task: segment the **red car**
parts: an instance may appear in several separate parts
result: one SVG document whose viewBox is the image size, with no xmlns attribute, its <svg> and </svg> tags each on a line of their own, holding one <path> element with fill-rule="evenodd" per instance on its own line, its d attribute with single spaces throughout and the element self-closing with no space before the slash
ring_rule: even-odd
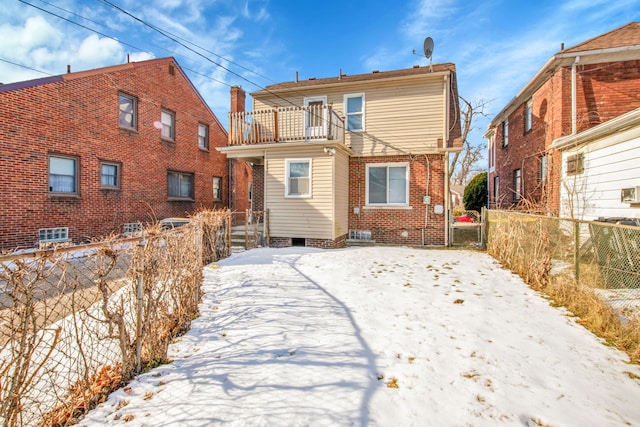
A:
<svg viewBox="0 0 640 427">
<path fill-rule="evenodd" d="M 471 223 L 473 222 L 473 218 L 467 215 L 461 215 L 459 216 L 454 216 L 455 223 L 456 222 L 464 222 Z"/>
</svg>

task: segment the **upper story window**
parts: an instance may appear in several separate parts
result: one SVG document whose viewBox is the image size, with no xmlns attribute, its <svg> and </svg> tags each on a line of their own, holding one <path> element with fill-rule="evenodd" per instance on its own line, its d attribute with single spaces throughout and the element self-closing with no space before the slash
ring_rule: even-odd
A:
<svg viewBox="0 0 640 427">
<path fill-rule="evenodd" d="M 53 155 L 49 155 L 49 193 L 53 195 L 58 195 L 73 196 L 79 194 L 78 184 L 79 168 L 79 159 L 73 156 Z"/>
<path fill-rule="evenodd" d="M 119 127 L 135 130 L 137 129 L 137 98 L 125 94 L 119 93 Z"/>
<path fill-rule="evenodd" d="M 492 132 L 490 136 L 488 138 L 488 166 L 489 172 L 494 171 L 495 169 L 495 155 L 496 157 L 495 148 L 495 132 Z"/>
<path fill-rule="evenodd" d="M 409 198 L 409 167 L 408 163 L 391 163 L 387 164 L 377 164 L 367 165 L 366 180 L 366 204 L 382 206 L 386 205 L 395 206 L 407 206 Z"/>
<path fill-rule="evenodd" d="M 532 110 L 533 104 L 531 99 L 530 99 L 525 103 L 524 108 L 524 131 L 525 133 L 531 130 L 532 128 L 532 119 L 533 121 Z"/>
<path fill-rule="evenodd" d="M 504 147 L 508 146 L 508 145 L 509 124 L 508 119 L 504 120 L 504 121 L 502 125 L 502 146 Z"/>
<path fill-rule="evenodd" d="M 582 153 L 572 155 L 568 156 L 566 162 L 566 171 L 567 175 L 577 175 L 582 173 L 584 169 L 584 158 Z"/>
<path fill-rule="evenodd" d="M 201 124 L 198 124 L 198 146 L 201 148 L 205 149 L 209 149 L 209 126 L 204 124 L 199 123 Z"/>
<path fill-rule="evenodd" d="M 514 169 L 513 180 L 513 202 L 516 202 L 520 200 L 522 196 L 521 189 L 521 169 L 516 169 L 515 171 Z"/>
<path fill-rule="evenodd" d="M 285 162 L 286 171 L 285 192 L 285 197 L 311 197 L 311 159 L 287 159 Z"/>
<path fill-rule="evenodd" d="M 168 171 L 168 197 L 174 199 L 181 199 L 194 200 L 194 174 L 174 171 Z"/>
<path fill-rule="evenodd" d="M 359 94 L 349 94 L 344 96 L 344 100 L 346 120 L 346 127 L 348 131 L 357 132 L 361 132 L 365 130 L 364 121 L 364 92 Z"/>
<path fill-rule="evenodd" d="M 117 162 L 100 162 L 100 184 L 101 188 L 106 189 L 119 189 L 120 187 L 121 164 Z"/>
<path fill-rule="evenodd" d="M 175 113 L 169 110 L 162 109 L 161 114 L 161 122 L 162 126 L 161 133 L 161 137 L 171 141 L 175 141 Z"/>
<path fill-rule="evenodd" d="M 216 201 L 221 201 L 222 199 L 222 178 L 220 177 L 215 177 L 214 175 L 213 180 L 213 200 Z"/>
</svg>

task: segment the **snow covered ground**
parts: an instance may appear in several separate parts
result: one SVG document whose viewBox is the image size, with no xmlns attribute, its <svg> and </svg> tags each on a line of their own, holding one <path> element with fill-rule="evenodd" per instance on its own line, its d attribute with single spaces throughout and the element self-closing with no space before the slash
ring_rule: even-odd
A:
<svg viewBox="0 0 640 427">
<path fill-rule="evenodd" d="M 232 426 L 487 426 L 499 425 L 598 426 L 640 425 L 640 366 L 628 364 L 626 355 L 605 345 L 561 309 L 553 308 L 544 297 L 528 288 L 519 277 L 502 268 L 487 254 L 467 251 L 414 249 L 394 247 L 369 247 L 326 251 L 307 248 L 257 249 L 237 254 L 205 269 L 204 294 L 200 317 L 193 321 L 191 330 L 171 345 L 170 356 L 175 362 L 151 370 L 117 392 L 79 423 L 84 426 L 111 425 L 144 426 L 205 426 L 221 424 Z"/>
</svg>

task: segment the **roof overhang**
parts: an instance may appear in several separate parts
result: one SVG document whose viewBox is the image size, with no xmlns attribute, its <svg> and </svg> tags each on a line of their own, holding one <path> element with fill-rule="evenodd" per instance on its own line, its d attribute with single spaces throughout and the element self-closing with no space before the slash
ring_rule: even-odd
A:
<svg viewBox="0 0 640 427">
<path fill-rule="evenodd" d="M 621 133 L 633 128 L 637 128 L 640 135 L 640 108 L 627 113 L 607 121 L 597 126 L 588 129 L 582 132 L 558 138 L 552 142 L 552 147 L 559 150 L 563 150 L 581 145 L 613 135 Z"/>
<path fill-rule="evenodd" d="M 216 147 L 216 150 L 224 154 L 229 158 L 237 159 L 247 161 L 258 164 L 262 164 L 267 152 L 275 152 L 283 150 L 288 150 L 292 148 L 297 148 L 301 147 L 310 148 L 330 147 L 349 156 L 353 155 L 353 151 L 341 142 L 328 140 L 320 141 L 304 141 L 280 143 L 271 143 L 251 144 Z"/>
<path fill-rule="evenodd" d="M 573 52 L 558 53 L 550 58 L 545 64 L 516 95 L 494 118 L 489 125 L 490 129 L 503 121 L 519 106 L 530 98 L 559 68 L 568 67 L 574 64 L 584 65 L 634 60 L 640 60 L 640 45 L 629 46 Z"/>
</svg>

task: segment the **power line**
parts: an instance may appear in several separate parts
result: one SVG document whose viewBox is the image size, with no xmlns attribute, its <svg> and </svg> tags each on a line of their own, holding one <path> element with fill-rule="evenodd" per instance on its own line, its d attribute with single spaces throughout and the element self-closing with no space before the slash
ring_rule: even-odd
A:
<svg viewBox="0 0 640 427">
<path fill-rule="evenodd" d="M 53 76 L 53 74 L 43 71 L 27 66 L 22 64 L 16 63 L 6 59 L 0 57 L 0 61 L 13 65 L 27 69 L 43 74 L 50 76 Z"/>
</svg>

